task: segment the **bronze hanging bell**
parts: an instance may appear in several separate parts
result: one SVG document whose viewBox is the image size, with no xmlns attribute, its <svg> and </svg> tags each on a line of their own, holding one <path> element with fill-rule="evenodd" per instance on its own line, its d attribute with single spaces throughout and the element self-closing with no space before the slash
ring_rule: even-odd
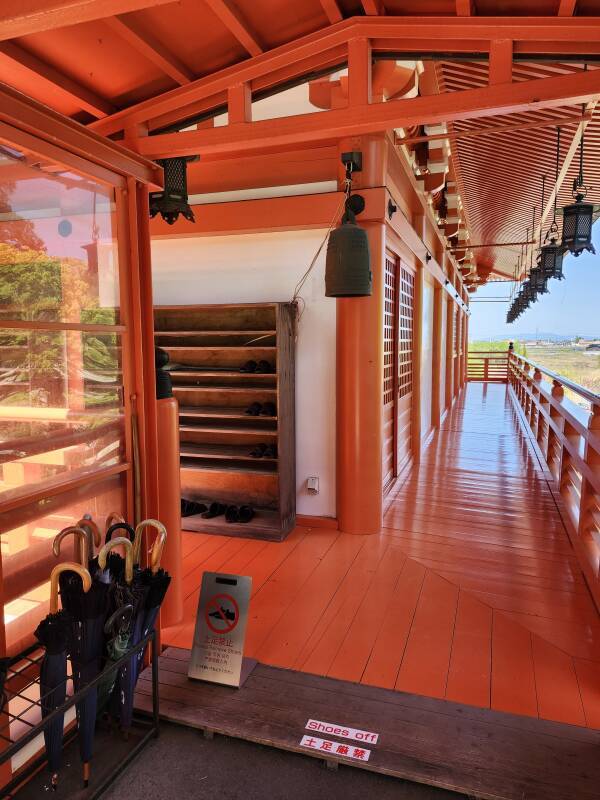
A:
<svg viewBox="0 0 600 800">
<path fill-rule="evenodd" d="M 357 225 L 355 214 L 347 203 L 340 227 L 331 231 L 329 237 L 326 256 L 325 295 L 329 297 L 363 297 L 372 295 L 372 273 L 370 267 L 370 254 L 368 238 L 366 231 Z"/>
</svg>

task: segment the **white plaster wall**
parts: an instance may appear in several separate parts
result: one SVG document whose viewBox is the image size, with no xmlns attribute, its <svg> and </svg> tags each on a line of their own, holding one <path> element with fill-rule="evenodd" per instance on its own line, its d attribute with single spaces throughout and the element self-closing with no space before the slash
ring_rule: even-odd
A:
<svg viewBox="0 0 600 800">
<path fill-rule="evenodd" d="M 422 344 L 421 383 L 421 431 L 422 437 L 426 437 L 431 429 L 432 366 L 433 346 L 433 322 L 434 288 L 426 276 L 424 281 L 423 292 L 423 311 Z"/>
<path fill-rule="evenodd" d="M 279 233 L 163 239 L 154 239 L 152 245 L 154 304 L 204 304 L 288 301 L 292 298 L 295 286 L 306 270 L 325 234 L 325 229 Z M 324 297 L 324 248 L 301 293 L 306 305 L 300 321 L 296 355 L 296 423 L 297 513 L 335 517 L 335 438 L 336 300 Z M 319 476 L 321 493 L 312 496 L 306 492 L 305 481 L 308 476 Z"/>
</svg>

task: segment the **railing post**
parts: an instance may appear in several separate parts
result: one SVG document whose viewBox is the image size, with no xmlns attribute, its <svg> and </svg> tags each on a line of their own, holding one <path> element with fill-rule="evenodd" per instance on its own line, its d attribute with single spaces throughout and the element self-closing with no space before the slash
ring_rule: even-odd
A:
<svg viewBox="0 0 600 800">
<path fill-rule="evenodd" d="M 600 543 L 595 542 L 591 536 L 592 532 L 599 530 L 598 515 L 600 508 L 600 494 L 596 492 L 591 482 L 584 476 L 582 482 L 578 535 L 585 541 L 591 539 L 590 544 L 594 547 L 600 547 Z M 592 473 L 600 480 L 600 452 L 594 448 L 587 438 L 584 447 L 583 458 Z M 588 421 L 588 429 L 596 435 L 600 432 L 600 404 L 593 404 L 591 416 Z"/>
<path fill-rule="evenodd" d="M 484 357 L 484 362 L 483 379 L 485 383 L 488 379 L 489 373 L 489 361 L 488 357 Z"/>
</svg>

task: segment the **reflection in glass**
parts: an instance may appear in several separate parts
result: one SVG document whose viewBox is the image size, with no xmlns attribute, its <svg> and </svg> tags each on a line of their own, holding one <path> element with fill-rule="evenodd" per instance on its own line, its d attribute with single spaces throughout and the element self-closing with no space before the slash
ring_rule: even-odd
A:
<svg viewBox="0 0 600 800">
<path fill-rule="evenodd" d="M 118 264 L 113 190 L 57 168 L 53 165 L 34 165 L 32 159 L 0 146 L 0 319 L 16 320 L 115 324 L 119 322 Z"/>
<path fill-rule="evenodd" d="M 85 514 L 90 514 L 103 530 L 106 516 L 112 511 L 123 515 L 125 510 L 125 497 L 122 478 L 116 477 L 97 485 L 89 486 L 75 498 L 54 498 L 51 503 L 40 503 L 34 511 L 25 515 L 13 514 L 8 526 L 0 536 L 2 555 L 4 614 L 8 654 L 13 654 L 32 642 L 32 632 L 48 611 L 49 587 L 49 574 L 58 561 L 71 560 L 76 556 L 71 540 L 67 539 L 58 560 L 52 554 L 53 539 L 61 529 L 77 521 Z"/>
<path fill-rule="evenodd" d="M 17 496 L 34 484 L 43 484 L 67 472 L 86 471 L 95 465 L 105 467 L 123 460 L 123 435 L 121 340 L 120 334 L 97 332 L 0 329 L 0 499 Z"/>
</svg>

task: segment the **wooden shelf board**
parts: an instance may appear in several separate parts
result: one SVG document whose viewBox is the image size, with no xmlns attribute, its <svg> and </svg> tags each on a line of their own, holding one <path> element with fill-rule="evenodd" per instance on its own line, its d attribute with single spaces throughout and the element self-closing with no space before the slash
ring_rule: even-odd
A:
<svg viewBox="0 0 600 800">
<path fill-rule="evenodd" d="M 221 445 L 205 444 L 199 445 L 183 444 L 180 449 L 180 456 L 190 458 L 214 458 L 238 460 L 248 460 L 252 463 L 277 463 L 277 458 L 255 458 L 249 454 L 253 445 Z"/>
<path fill-rule="evenodd" d="M 176 337 L 179 336 L 224 336 L 238 335 L 259 336 L 276 335 L 276 330 L 212 330 L 202 329 L 200 330 L 171 330 L 165 331 L 159 330 L 155 330 L 155 335 Z"/>
<path fill-rule="evenodd" d="M 182 529 L 198 532 L 236 536 L 243 536 L 255 538 L 264 532 L 271 539 L 276 532 L 278 539 L 281 533 L 281 525 L 278 511 L 261 509 L 256 509 L 256 516 L 248 523 L 228 523 L 223 515 L 210 519 L 206 519 L 199 515 L 182 518 Z M 201 501 L 209 505 L 210 501 Z"/>
<path fill-rule="evenodd" d="M 277 416 L 256 416 L 245 414 L 245 408 L 237 408 L 217 406 L 195 406 L 193 407 L 179 406 L 179 416 L 202 418 L 220 418 L 227 419 L 227 418 L 251 421 L 259 419 L 261 420 L 277 422 Z"/>
<path fill-rule="evenodd" d="M 242 378 L 246 378 L 254 380 L 267 379 L 277 380 L 277 373 L 255 373 L 243 372 L 239 370 L 181 369 L 170 369 L 169 372 L 172 379 L 178 376 L 191 377 L 205 377 Z"/>
<path fill-rule="evenodd" d="M 267 386 L 263 387 L 239 386 L 215 385 L 201 386 L 191 385 L 173 385 L 173 391 L 225 391 L 233 393 L 248 393 L 252 392 L 263 393 L 276 394 L 276 388 Z"/>
<path fill-rule="evenodd" d="M 250 459 L 239 466 L 229 463 L 223 460 L 218 463 L 209 463 L 200 459 L 186 456 L 182 454 L 182 458 L 190 458 L 195 463 L 181 463 L 181 469 L 184 470 L 222 472 L 243 474 L 248 473 L 252 473 L 277 477 L 277 473 L 276 469 L 262 468 L 259 462 L 263 462 L 263 465 L 270 463 L 276 466 L 276 462 L 269 462 L 263 459 Z"/>
<path fill-rule="evenodd" d="M 272 438 L 277 436 L 277 429 L 270 429 L 251 427 L 234 427 L 207 425 L 200 424 L 198 425 L 181 425 L 180 423 L 179 428 L 180 432 L 189 433 L 197 432 L 215 434 L 228 434 L 266 436 Z M 251 416 L 245 419 L 253 419 Z M 250 447 L 253 445 L 247 445 Z"/>
</svg>

